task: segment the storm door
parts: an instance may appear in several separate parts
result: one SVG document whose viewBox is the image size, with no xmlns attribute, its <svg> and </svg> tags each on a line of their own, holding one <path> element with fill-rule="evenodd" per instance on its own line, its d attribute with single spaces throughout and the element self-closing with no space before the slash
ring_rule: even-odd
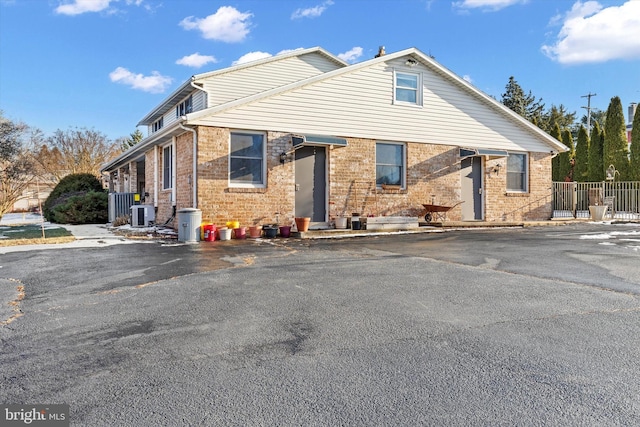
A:
<svg viewBox="0 0 640 427">
<path fill-rule="evenodd" d="M 317 146 L 303 146 L 295 150 L 295 217 L 310 217 L 312 223 L 323 222 L 327 221 L 326 208 L 326 151 L 325 147 Z"/>
<path fill-rule="evenodd" d="M 478 156 L 462 158 L 461 165 L 461 195 L 464 202 L 461 206 L 462 210 L 462 221 L 483 220 L 483 199 L 482 176 L 482 158 Z"/>
</svg>

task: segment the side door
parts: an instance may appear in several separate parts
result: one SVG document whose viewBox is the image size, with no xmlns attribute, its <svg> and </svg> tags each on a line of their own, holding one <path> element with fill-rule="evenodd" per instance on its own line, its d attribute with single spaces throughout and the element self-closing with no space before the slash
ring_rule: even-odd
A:
<svg viewBox="0 0 640 427">
<path fill-rule="evenodd" d="M 326 199 L 326 151 L 325 147 L 317 146 L 304 146 L 295 150 L 295 217 L 310 217 L 312 223 L 324 222 L 327 221 Z"/>
<path fill-rule="evenodd" d="M 483 206 L 482 157 L 477 156 L 462 158 L 461 165 L 461 195 L 464 202 L 461 206 L 462 208 L 462 221 L 483 220 Z"/>
</svg>

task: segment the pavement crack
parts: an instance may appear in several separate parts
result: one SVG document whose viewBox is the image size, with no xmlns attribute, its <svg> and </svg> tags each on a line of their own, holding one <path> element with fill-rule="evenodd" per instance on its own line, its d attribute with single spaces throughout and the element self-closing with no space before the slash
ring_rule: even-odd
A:
<svg viewBox="0 0 640 427">
<path fill-rule="evenodd" d="M 17 295 L 16 299 L 9 301 L 8 304 L 11 308 L 12 314 L 5 320 L 0 320 L 0 326 L 5 326 L 9 324 L 18 318 L 25 315 L 20 306 L 21 302 L 25 297 L 25 289 L 24 285 L 20 281 L 16 279 L 8 278 L 7 280 L 14 283 L 17 283 L 16 288 L 18 294 Z"/>
</svg>

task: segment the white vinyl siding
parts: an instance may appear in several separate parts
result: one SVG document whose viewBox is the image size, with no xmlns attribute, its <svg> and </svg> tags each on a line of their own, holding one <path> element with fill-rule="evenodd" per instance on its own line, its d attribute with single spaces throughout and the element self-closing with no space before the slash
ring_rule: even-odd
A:
<svg viewBox="0 0 640 427">
<path fill-rule="evenodd" d="M 256 66 L 212 76 L 203 80 L 205 88 L 209 94 L 208 106 L 210 107 L 246 97 L 330 71 L 340 68 L 339 64 L 318 53 L 313 53 L 297 57 L 293 57 Z"/>
<path fill-rule="evenodd" d="M 423 66 L 414 67 L 411 72 L 420 72 L 422 76 L 422 108 L 400 108 L 393 104 L 393 67 L 401 69 L 405 61 L 400 59 L 390 64 L 384 62 L 331 77 L 293 90 L 222 111 L 194 121 L 195 123 L 214 126 L 262 130 L 287 130 L 291 132 L 324 134 L 394 141 L 405 141 L 468 147 L 533 152 L 548 152 L 550 147 L 531 131 L 518 124 L 504 112 L 450 80 L 445 76 Z"/>
<path fill-rule="evenodd" d="M 509 153 L 507 160 L 507 191 L 512 192 L 527 192 L 528 188 L 527 184 L 528 180 L 528 157 L 526 154 L 516 153 Z"/>
<path fill-rule="evenodd" d="M 206 100 L 206 95 L 203 91 L 197 90 L 190 95 L 192 99 L 192 112 L 196 112 L 205 108 Z M 162 128 L 166 128 L 174 124 L 179 118 L 176 114 L 176 109 L 179 103 L 170 108 L 162 117 L 163 123 Z M 149 134 L 155 133 L 152 126 L 149 126 Z M 181 100 L 182 103 L 185 99 Z M 156 131 L 162 130 L 161 128 Z"/>
</svg>

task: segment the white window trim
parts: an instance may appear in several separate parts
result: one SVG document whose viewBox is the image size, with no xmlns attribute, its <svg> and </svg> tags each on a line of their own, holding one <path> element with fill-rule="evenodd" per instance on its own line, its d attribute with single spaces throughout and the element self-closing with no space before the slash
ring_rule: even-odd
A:
<svg viewBox="0 0 640 427">
<path fill-rule="evenodd" d="M 266 132 L 237 129 L 233 129 L 229 131 L 228 151 L 228 171 L 227 175 L 228 179 L 228 184 L 230 188 L 267 188 L 267 147 L 268 141 Z M 257 135 L 263 136 L 262 159 L 262 176 L 261 178 L 262 184 L 254 184 L 238 183 L 232 182 L 230 175 L 231 175 L 231 137 L 233 133 L 239 133 Z"/>
<path fill-rule="evenodd" d="M 525 155 L 525 175 L 524 179 L 525 184 L 525 188 L 521 190 L 517 190 L 506 188 L 506 193 L 519 194 L 524 194 L 529 193 L 530 164 L 530 158 L 529 153 L 525 152 L 509 152 L 509 155 Z M 505 164 L 506 168 L 505 174 L 508 174 L 508 165 Z M 508 185 L 508 177 L 505 184 Z M 505 158 L 505 162 L 507 161 Z"/>
<path fill-rule="evenodd" d="M 401 176 L 401 182 L 400 186 L 402 190 L 406 190 L 407 172 L 408 168 L 407 161 L 408 163 L 407 156 L 407 144 L 402 142 L 380 141 L 376 141 L 375 145 L 376 151 L 376 159 L 375 163 L 376 173 L 376 182 L 377 180 L 377 168 L 378 164 L 377 159 L 377 145 L 380 144 L 393 145 L 397 145 L 402 147 L 402 168 L 403 168 Z M 382 188 L 382 186 L 376 183 L 376 188 Z"/>
<path fill-rule="evenodd" d="M 164 128 L 164 116 L 162 116 L 152 123 L 151 128 L 151 133 L 155 133 L 159 131 Z"/>
<path fill-rule="evenodd" d="M 182 116 L 190 113 L 193 112 L 193 94 L 190 94 L 190 95 L 186 97 L 180 102 L 176 105 L 176 118 L 178 118 Z M 189 108 L 187 108 L 187 102 L 189 102 Z"/>
<path fill-rule="evenodd" d="M 405 106 L 422 107 L 423 105 L 423 84 L 422 82 L 423 78 L 422 73 L 418 72 L 401 69 L 394 69 L 393 78 L 393 99 L 395 105 L 401 105 Z M 417 77 L 416 103 L 409 102 L 397 100 L 396 96 L 397 82 L 398 74 L 402 74 L 413 75 Z"/>
<path fill-rule="evenodd" d="M 176 163 L 175 154 L 175 145 L 172 140 L 172 143 L 162 146 L 162 190 L 170 190 L 174 189 L 175 177 L 175 167 Z M 167 184 L 165 181 L 165 170 L 166 158 L 165 151 L 167 148 L 171 148 L 171 161 L 169 173 L 171 182 Z"/>
</svg>

